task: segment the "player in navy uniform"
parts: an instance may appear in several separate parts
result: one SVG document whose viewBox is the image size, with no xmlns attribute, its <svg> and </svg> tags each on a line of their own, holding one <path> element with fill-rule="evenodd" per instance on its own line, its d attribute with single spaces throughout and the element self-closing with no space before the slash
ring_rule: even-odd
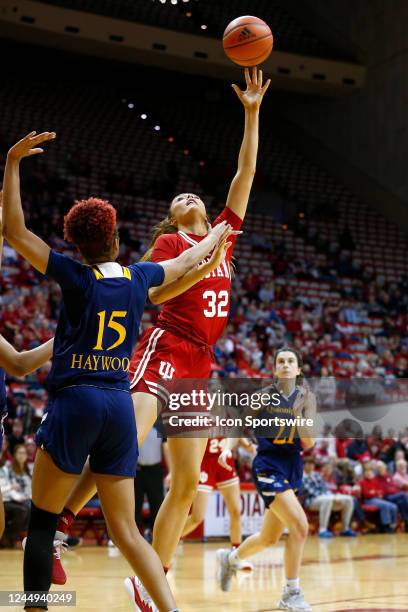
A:
<svg viewBox="0 0 408 612">
<path fill-rule="evenodd" d="M 18 377 L 23 376 L 37 369 L 43 365 L 51 358 L 53 346 L 53 339 L 34 349 L 27 351 L 18 352 L 10 345 L 4 337 L 0 335 L 0 451 L 2 447 L 3 437 L 3 422 L 7 415 L 7 402 L 5 378 L 5 372 Z M 0 489 L 0 539 L 2 536 L 5 525 L 4 508 Z"/>
<path fill-rule="evenodd" d="M 286 584 L 277 608 L 294 612 L 307 612 L 311 610 L 299 587 L 299 573 L 303 550 L 308 531 L 308 522 L 304 511 L 297 498 L 302 483 L 303 467 L 300 451 L 313 447 L 313 441 L 307 428 L 288 424 L 264 431 L 254 430 L 259 446 L 253 464 L 253 475 L 255 484 L 264 501 L 266 508 L 263 525 L 261 531 L 249 537 L 234 551 L 223 549 L 218 551 L 217 556 L 220 566 L 219 575 L 222 589 L 228 591 L 237 567 L 242 560 L 277 543 L 284 529 L 288 528 L 289 534 L 285 547 L 285 561 Z M 275 406 L 256 416 L 267 417 L 292 418 L 298 416 L 313 419 L 315 414 L 315 397 L 306 386 L 297 384 L 301 375 L 302 358 L 292 349 L 281 348 L 275 355 L 275 373 L 276 381 L 271 390 L 271 394 L 276 394 Z M 220 455 L 219 462 L 228 469 L 227 460 L 231 452 L 228 445 Z"/>
<path fill-rule="evenodd" d="M 173 281 L 193 268 L 214 249 L 214 266 L 218 265 L 229 246 L 226 241 L 231 229 L 225 222 L 210 232 L 207 239 L 175 259 L 161 264 L 146 262 L 124 268 L 115 262 L 119 251 L 115 209 L 107 202 L 94 198 L 76 203 L 64 219 L 65 237 L 77 247 L 84 260 L 85 265 L 52 250 L 41 239 L 26 228 L 19 190 L 19 164 L 22 158 L 43 152 L 37 145 L 56 137 L 54 132 L 46 132 L 37 136 L 32 132 L 11 148 L 8 154 L 4 180 L 4 203 L 3 232 L 9 243 L 39 271 L 58 282 L 62 291 L 62 304 L 54 342 L 53 361 L 47 384 L 50 394 L 48 407 L 37 435 L 38 450 L 33 471 L 31 514 L 24 560 L 24 591 L 49 591 L 52 563 L 52 546 L 58 518 L 70 491 L 81 473 L 88 455 L 110 534 L 147 589 L 160 611 L 174 611 L 176 606 L 158 556 L 141 536 L 134 522 L 134 496 L 133 479 L 136 473 L 137 453 L 137 433 L 128 377 L 129 362 L 136 340 L 149 288 Z M 47 608 L 45 604 L 26 603 L 26 607 L 38 610 Z M 141 610 L 148 610 L 141 599 L 138 603 Z"/>
</svg>

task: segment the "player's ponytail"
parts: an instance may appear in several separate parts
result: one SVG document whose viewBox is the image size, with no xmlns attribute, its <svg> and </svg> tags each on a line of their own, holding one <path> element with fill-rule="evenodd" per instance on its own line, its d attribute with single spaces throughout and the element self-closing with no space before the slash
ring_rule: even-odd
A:
<svg viewBox="0 0 408 612">
<path fill-rule="evenodd" d="M 178 229 L 168 214 L 167 217 L 161 221 L 153 227 L 152 235 L 148 249 L 145 254 L 141 257 L 141 261 L 150 261 L 153 249 L 156 241 L 161 235 L 166 234 L 177 233 Z"/>
</svg>

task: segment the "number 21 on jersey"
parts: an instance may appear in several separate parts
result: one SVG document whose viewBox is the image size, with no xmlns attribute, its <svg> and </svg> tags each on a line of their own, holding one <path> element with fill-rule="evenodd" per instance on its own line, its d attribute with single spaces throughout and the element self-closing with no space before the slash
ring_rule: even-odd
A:
<svg viewBox="0 0 408 612">
<path fill-rule="evenodd" d="M 207 301 L 207 306 L 204 310 L 204 315 L 209 318 L 218 317 L 228 317 L 228 302 L 229 296 L 228 291 L 224 290 L 219 291 L 218 293 L 212 290 L 208 290 L 203 293 L 203 299 Z"/>
</svg>

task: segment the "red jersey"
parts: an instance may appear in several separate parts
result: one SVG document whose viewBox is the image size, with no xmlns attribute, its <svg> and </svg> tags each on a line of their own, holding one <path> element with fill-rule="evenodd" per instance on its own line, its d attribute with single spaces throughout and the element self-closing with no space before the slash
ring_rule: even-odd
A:
<svg viewBox="0 0 408 612">
<path fill-rule="evenodd" d="M 223 332 L 228 320 L 230 301 L 231 277 L 231 259 L 236 237 L 232 236 L 229 240 L 233 242 L 223 263 L 215 270 L 182 294 L 165 302 L 155 325 L 193 342 L 210 346 L 216 343 Z M 201 241 L 205 237 L 179 232 L 172 234 L 163 234 L 156 241 L 152 254 L 152 261 L 157 263 L 174 258 Z M 212 225 L 216 225 L 225 220 L 236 230 L 240 229 L 243 221 L 230 209 L 226 207 Z"/>
<path fill-rule="evenodd" d="M 219 437 L 213 437 L 208 439 L 206 448 L 205 455 L 219 456 L 224 449 L 226 444 L 226 439 Z"/>
</svg>

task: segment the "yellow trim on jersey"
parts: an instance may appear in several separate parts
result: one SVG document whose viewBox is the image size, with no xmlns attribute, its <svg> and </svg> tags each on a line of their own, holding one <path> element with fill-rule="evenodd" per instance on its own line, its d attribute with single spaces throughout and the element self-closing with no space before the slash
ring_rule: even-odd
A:
<svg viewBox="0 0 408 612">
<path fill-rule="evenodd" d="M 93 271 L 95 276 L 97 280 L 103 279 L 104 278 L 100 271 L 93 267 L 92 266 L 92 271 Z"/>
<path fill-rule="evenodd" d="M 127 267 L 123 267 L 122 265 L 123 275 L 123 276 L 129 280 L 131 280 L 131 272 L 129 268 Z"/>
</svg>

